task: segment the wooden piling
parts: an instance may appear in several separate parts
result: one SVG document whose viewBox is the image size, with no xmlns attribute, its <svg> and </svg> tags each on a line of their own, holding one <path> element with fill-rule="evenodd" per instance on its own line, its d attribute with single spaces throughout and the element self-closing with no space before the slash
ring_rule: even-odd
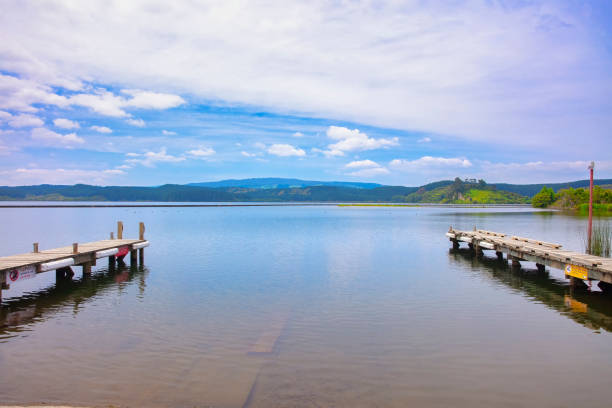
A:
<svg viewBox="0 0 612 408">
<path fill-rule="evenodd" d="M 511 260 L 511 264 L 512 268 L 520 269 L 521 267 L 521 265 L 519 259 L 513 256 L 510 256 L 509 259 Z"/>
<path fill-rule="evenodd" d="M 117 239 L 123 239 L 123 223 L 122 221 L 118 221 L 117 224 Z"/>
<path fill-rule="evenodd" d="M 142 222 L 140 222 L 139 225 L 139 240 L 144 240 L 145 238 L 144 239 L 145 228 L 145 224 Z"/>
<path fill-rule="evenodd" d="M 82 269 L 83 275 L 89 275 L 91 274 L 91 270 L 92 264 L 91 262 L 87 262 L 82 264 Z"/>
<path fill-rule="evenodd" d="M 137 250 L 131 250 L 130 253 L 130 266 L 137 266 Z"/>
<path fill-rule="evenodd" d="M 6 284 L 6 271 L 2 271 L 0 274 L 0 303 L 1 305 L 2 297 L 2 290 L 6 289 L 7 291 L 10 287 L 10 285 Z"/>
<path fill-rule="evenodd" d="M 39 243 L 33 243 L 33 253 L 38 253 L 39 251 Z"/>
<path fill-rule="evenodd" d="M 72 250 L 73 254 L 77 254 L 78 252 L 78 243 L 73 243 L 72 246 Z"/>
</svg>

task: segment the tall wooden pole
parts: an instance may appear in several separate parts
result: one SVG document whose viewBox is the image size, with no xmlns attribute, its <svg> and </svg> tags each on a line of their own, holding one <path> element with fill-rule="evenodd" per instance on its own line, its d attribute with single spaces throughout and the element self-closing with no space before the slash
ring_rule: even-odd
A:
<svg viewBox="0 0 612 408">
<path fill-rule="evenodd" d="M 588 167 L 590 171 L 590 176 L 589 199 L 589 207 L 588 230 L 588 253 L 590 254 L 592 253 L 591 249 L 592 235 L 592 227 L 593 205 L 593 182 L 594 162 L 591 162 L 590 166 Z"/>
</svg>

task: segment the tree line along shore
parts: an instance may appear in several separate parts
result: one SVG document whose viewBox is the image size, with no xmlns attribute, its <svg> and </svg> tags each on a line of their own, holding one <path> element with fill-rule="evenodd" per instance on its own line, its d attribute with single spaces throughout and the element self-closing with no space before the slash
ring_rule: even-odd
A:
<svg viewBox="0 0 612 408">
<path fill-rule="evenodd" d="M 588 180 L 546 185 L 540 184 L 490 184 L 481 179 L 461 179 L 457 177 L 453 180 L 443 180 L 418 187 L 388 186 L 370 183 L 316 182 L 293 179 L 263 179 L 229 180 L 222 182 L 181 185 L 169 184 L 150 187 L 126 186 L 98 186 L 82 184 L 70 185 L 44 185 L 5 187 L 0 186 L 0 201 L 38 201 L 161 202 L 330 202 L 432 204 L 529 204 L 539 208 L 548 207 L 579 210 L 588 202 Z M 595 189 L 595 202 L 597 211 L 609 211 L 612 203 L 612 180 L 597 180 L 598 184 Z"/>
</svg>

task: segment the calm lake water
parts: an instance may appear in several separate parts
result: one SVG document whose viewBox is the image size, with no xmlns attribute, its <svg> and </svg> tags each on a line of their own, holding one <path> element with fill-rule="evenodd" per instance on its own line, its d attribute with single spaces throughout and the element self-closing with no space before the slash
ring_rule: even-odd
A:
<svg viewBox="0 0 612 408">
<path fill-rule="evenodd" d="M 125 237 L 136 237 L 139 220 L 145 222 L 151 246 L 145 250 L 145 267 L 109 272 L 101 259 L 91 279 L 82 279 L 79 266 L 73 281 L 56 284 L 53 271 L 15 284 L 4 293 L 0 317 L 0 403 L 53 403 L 161 407 L 374 407 L 609 407 L 612 373 L 612 300 L 599 293 L 571 292 L 560 270 L 538 275 L 534 264 L 524 263 L 522 272 L 514 272 L 491 258 L 476 260 L 466 250 L 454 251 L 444 234 L 451 225 L 459 229 L 481 228 L 562 243 L 567 249 L 582 250 L 586 219 L 530 209 L 319 207 L 181 208 L 96 208 L 0 209 L 1 256 L 31 251 L 31 242 L 39 242 L 42 249 L 107 238 L 119 219 L 125 222 Z M 256 353 L 262 345 L 271 347 L 268 353 Z"/>
</svg>

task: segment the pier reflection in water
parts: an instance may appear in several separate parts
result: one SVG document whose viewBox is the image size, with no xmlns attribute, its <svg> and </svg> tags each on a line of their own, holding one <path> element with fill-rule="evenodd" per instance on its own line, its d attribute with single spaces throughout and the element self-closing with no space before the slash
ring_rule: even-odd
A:
<svg viewBox="0 0 612 408">
<path fill-rule="evenodd" d="M 78 314 L 86 304 L 94 299 L 104 296 L 108 292 L 113 291 L 124 292 L 127 285 L 135 284 L 138 288 L 138 296 L 143 297 L 145 292 L 148 270 L 144 267 L 132 268 L 124 266 L 113 269 L 101 269 L 96 273 L 89 276 L 85 275 L 79 278 L 58 280 L 56 284 L 45 289 L 29 292 L 15 298 L 4 300 L 3 305 L 0 309 L 0 343 L 23 332 L 31 331 L 32 324 L 45 321 L 60 312 L 72 311 L 74 315 Z"/>
<path fill-rule="evenodd" d="M 550 276 L 549 271 L 539 273 L 536 267 L 530 268 L 513 269 L 506 261 L 500 261 L 496 258 L 486 257 L 477 257 L 474 252 L 468 249 L 449 249 L 449 256 L 455 261 L 471 265 L 470 271 L 478 270 L 479 273 L 520 293 L 524 296 L 536 302 L 541 303 L 580 324 L 595 331 L 604 330 L 612 333 L 612 297 L 598 291 L 589 291 L 585 288 L 573 288 L 565 282 Z"/>
</svg>

